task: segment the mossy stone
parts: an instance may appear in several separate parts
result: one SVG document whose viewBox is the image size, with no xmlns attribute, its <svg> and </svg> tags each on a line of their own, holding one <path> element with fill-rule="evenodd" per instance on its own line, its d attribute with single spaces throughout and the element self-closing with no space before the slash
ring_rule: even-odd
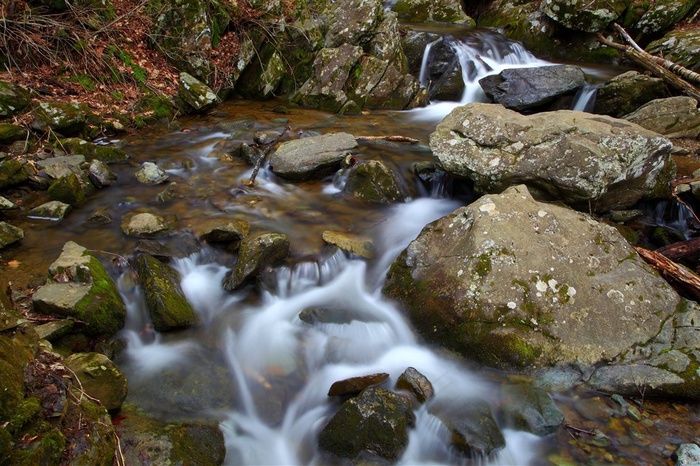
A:
<svg viewBox="0 0 700 466">
<path fill-rule="evenodd" d="M 26 129 L 20 126 L 9 123 L 0 123 L 0 144 L 10 144 L 18 140 L 26 138 L 28 134 Z"/>
<path fill-rule="evenodd" d="M 16 159 L 9 159 L 0 162 L 0 189 L 2 189 L 20 184 L 28 179 L 28 176 L 24 169 L 23 163 Z"/>
<path fill-rule="evenodd" d="M 66 445 L 66 439 L 62 432 L 58 429 L 53 429 L 48 432 L 41 434 L 38 439 L 32 442 L 23 449 L 15 449 L 12 453 L 9 459 L 9 464 L 17 466 L 54 465 L 60 464 L 60 460 Z"/>
<path fill-rule="evenodd" d="M 6 117 L 23 112 L 29 105 L 31 101 L 31 96 L 28 90 L 20 86 L 4 81 L 0 81 L 0 117 Z"/>
<path fill-rule="evenodd" d="M 87 394 L 96 399 L 109 411 L 119 409 L 127 396 L 128 388 L 127 379 L 114 362 L 101 353 L 75 353 L 64 360 L 65 365 L 73 371 L 80 381 L 82 388 Z"/>
<path fill-rule="evenodd" d="M 74 206 L 80 204 L 85 198 L 85 192 L 79 177 L 75 173 L 71 173 L 56 180 L 48 189 L 48 193 L 52 200 L 59 201 Z"/>
</svg>

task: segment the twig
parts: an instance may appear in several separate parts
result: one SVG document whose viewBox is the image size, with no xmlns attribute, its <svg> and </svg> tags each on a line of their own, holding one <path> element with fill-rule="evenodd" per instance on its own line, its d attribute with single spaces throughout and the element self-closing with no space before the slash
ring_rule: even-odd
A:
<svg viewBox="0 0 700 466">
<path fill-rule="evenodd" d="M 120 16 L 116 18 L 112 21 L 93 33 L 92 36 L 94 37 L 100 34 L 104 31 L 110 28 L 114 25 L 126 18 L 134 14 L 146 4 L 148 0 L 143 0 L 132 9 Z"/>
<path fill-rule="evenodd" d="M 420 141 L 417 139 L 405 136 L 397 135 L 388 135 L 386 136 L 357 136 L 356 139 L 368 141 L 383 140 L 393 142 L 400 142 L 412 144 L 418 144 Z"/>
<path fill-rule="evenodd" d="M 582 433 L 587 435 L 594 436 L 598 434 L 594 431 L 587 430 L 580 428 L 575 427 L 570 424 L 566 423 L 565 422 L 564 427 L 578 433 Z"/>
</svg>

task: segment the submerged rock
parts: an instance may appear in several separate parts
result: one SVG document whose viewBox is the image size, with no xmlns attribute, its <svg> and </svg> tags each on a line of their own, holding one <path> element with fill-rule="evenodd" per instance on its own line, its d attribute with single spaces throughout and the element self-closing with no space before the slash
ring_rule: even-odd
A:
<svg viewBox="0 0 700 466">
<path fill-rule="evenodd" d="M 609 361 L 621 356 L 633 346 L 646 344 L 659 333 L 680 302 L 680 298 L 661 277 L 648 267 L 616 229 L 598 222 L 584 214 L 560 206 L 535 201 L 524 186 L 516 186 L 498 195 L 487 195 L 428 225 L 391 266 L 384 289 L 387 296 L 403 303 L 413 323 L 424 337 L 487 365 L 524 370 L 566 364 L 593 365 Z"/>
<path fill-rule="evenodd" d="M 439 164 L 452 175 L 472 179 L 478 193 L 498 192 L 523 182 L 535 190 L 571 205 L 598 211 L 617 210 L 631 207 L 643 198 L 653 197 L 657 181 L 665 170 L 674 167 L 669 155 L 672 145 L 670 141 L 633 123 L 605 116 L 572 111 L 547 112 L 526 116 L 493 104 L 474 103 L 457 108 L 440 123 L 430 137 L 430 145 Z"/>
<path fill-rule="evenodd" d="M 564 421 L 564 416 L 557 408 L 551 396 L 545 391 L 539 388 L 526 385 L 507 384 L 500 389 L 500 398 L 504 401 L 500 404 L 501 408 L 499 415 L 502 425 L 519 430 L 529 432 L 539 436 L 544 436 L 554 433 Z"/>
<path fill-rule="evenodd" d="M 188 302 L 180 285 L 181 278 L 178 272 L 166 264 L 147 254 L 139 254 L 136 263 L 137 270 L 145 295 L 149 313 L 154 327 L 157 331 L 167 331 L 189 327 L 197 323 L 198 319 L 196 314 L 190 303 Z"/>
<path fill-rule="evenodd" d="M 397 460 L 408 444 L 408 429 L 415 421 L 415 416 L 407 400 L 403 397 L 381 388 L 366 388 L 360 395 L 345 402 L 320 433 L 318 438 L 320 449 L 337 457 L 353 460 L 365 457 L 388 460 Z"/>
<path fill-rule="evenodd" d="M 505 440 L 497 424 L 492 415 L 490 407 L 487 402 L 476 399 L 461 402 L 461 404 L 438 402 L 429 407 L 429 412 L 439 418 L 451 432 L 452 446 L 458 451 L 470 458 L 484 458 L 493 452 L 505 446 Z"/>
</svg>

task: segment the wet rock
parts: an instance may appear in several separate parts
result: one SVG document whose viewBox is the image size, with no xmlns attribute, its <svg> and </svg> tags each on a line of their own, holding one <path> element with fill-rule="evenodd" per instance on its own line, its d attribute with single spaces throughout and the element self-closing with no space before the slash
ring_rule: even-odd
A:
<svg viewBox="0 0 700 466">
<path fill-rule="evenodd" d="M 147 417 L 133 406 L 127 404 L 122 411 L 123 416 L 115 429 L 120 439 L 121 449 L 126 464 L 194 464 L 204 466 L 216 466 L 224 463 L 225 453 L 224 437 L 219 427 L 215 424 L 179 423 L 168 423 Z"/>
<path fill-rule="evenodd" d="M 452 23 L 465 24 L 475 26 L 476 22 L 464 13 L 460 2 L 452 0 L 444 0 L 436 2 L 425 0 L 400 0 L 392 5 L 392 10 L 397 13 L 402 21 L 414 23 Z"/>
<path fill-rule="evenodd" d="M 86 192 L 79 176 L 74 173 L 70 173 L 55 180 L 48 189 L 48 193 L 52 200 L 76 206 L 82 202 L 85 198 Z"/>
<path fill-rule="evenodd" d="M 680 445 L 677 450 L 673 453 L 672 458 L 675 463 L 675 466 L 697 466 L 700 462 L 700 447 L 696 444 L 685 443 Z"/>
<path fill-rule="evenodd" d="M 18 242 L 22 240 L 24 236 L 24 231 L 20 228 L 12 225 L 5 222 L 0 222 L 0 248 L 3 248 Z"/>
<path fill-rule="evenodd" d="M 9 123 L 0 123 L 0 144 L 7 145 L 11 144 L 16 141 L 20 140 L 24 140 L 27 138 L 28 134 L 27 130 L 22 126 L 16 125 Z"/>
<path fill-rule="evenodd" d="M 112 216 L 108 209 L 105 207 L 100 207 L 94 212 L 90 215 L 86 221 L 87 224 L 92 225 L 105 225 L 110 223 L 113 221 Z"/>
<path fill-rule="evenodd" d="M 545 0 L 540 8 L 547 16 L 570 29 L 592 33 L 603 30 L 606 26 L 620 17 L 627 7 L 627 3 L 623 0 L 605 1 L 600 0 L 588 1 Z"/>
<path fill-rule="evenodd" d="M 539 436 L 544 436 L 554 433 L 564 421 L 564 416 L 557 408 L 550 395 L 542 389 L 526 385 L 509 384 L 502 387 L 499 395 L 502 401 L 499 417 L 501 424 L 518 430 L 532 433 Z"/>
<path fill-rule="evenodd" d="M 408 444 L 408 429 L 415 421 L 415 417 L 406 399 L 385 389 L 377 388 L 367 388 L 359 396 L 346 401 L 321 431 L 318 438 L 320 449 L 337 457 L 354 460 L 363 455 L 388 460 L 397 460 Z"/>
<path fill-rule="evenodd" d="M 293 140 L 282 143 L 270 159 L 270 164 L 273 172 L 277 175 L 288 180 L 299 181 L 314 179 L 319 179 L 334 173 L 339 169 L 344 158 L 358 147 L 355 137 L 346 133 L 332 133 L 323 135 Z"/>
<path fill-rule="evenodd" d="M 13 210 L 19 208 L 15 204 L 3 196 L 0 196 L 0 211 Z"/>
<path fill-rule="evenodd" d="M 618 118 L 632 112 L 652 100 L 665 97 L 665 86 L 661 79 L 645 75 L 636 71 L 628 71 L 617 76 L 608 81 L 596 90 L 595 102 L 593 109 L 593 113 L 605 114 Z"/>
<path fill-rule="evenodd" d="M 257 276 L 264 268 L 277 265 L 288 257 L 290 246 L 288 238 L 284 234 L 266 232 L 262 232 L 247 237 L 242 240 L 239 250 L 238 256 L 238 260 L 233 270 L 229 271 L 226 275 L 223 281 L 223 288 L 230 291 L 239 288 L 249 281 Z"/>
<path fill-rule="evenodd" d="M 250 64 L 241 75 L 236 84 L 236 91 L 245 98 L 256 99 L 267 99 L 272 97 L 282 81 L 288 73 L 288 67 L 277 45 L 269 42 L 267 42 L 257 54 L 257 58 L 251 61 Z"/>
<path fill-rule="evenodd" d="M 431 382 L 421 373 L 413 367 L 409 367 L 398 377 L 396 384 L 396 388 L 402 390 L 406 390 L 412 393 L 421 404 L 426 402 L 434 396 L 434 391 Z"/>
<path fill-rule="evenodd" d="M 479 83 L 487 96 L 491 99 L 507 108 L 519 111 L 537 108 L 551 102 L 560 96 L 568 94 L 572 95 L 586 84 L 584 73 L 580 67 L 571 65 L 555 65 L 535 68 L 517 68 L 505 69 L 499 73 L 482 78 Z"/>
<path fill-rule="evenodd" d="M 194 234 L 199 240 L 211 243 L 229 243 L 238 242 L 248 234 L 250 230 L 250 224 L 246 220 L 240 219 L 216 218 L 210 218 L 199 222 L 193 226 Z"/>
<path fill-rule="evenodd" d="M 100 189 L 112 185 L 117 180 L 117 176 L 113 173 L 105 163 L 95 158 L 91 163 L 88 169 L 88 177 L 95 187 Z"/>
<path fill-rule="evenodd" d="M 527 184 L 537 191 L 574 206 L 601 211 L 629 208 L 645 197 L 653 197 L 656 182 L 665 171 L 673 167 L 669 157 L 672 145 L 670 141 L 633 123 L 605 116 L 563 110 L 526 116 L 493 104 L 474 103 L 457 108 L 440 123 L 430 138 L 430 145 L 437 160 L 445 171 L 457 177 L 465 177 L 474 181 L 474 189 L 481 193 L 502 191 L 508 187 L 520 183 Z"/>
<path fill-rule="evenodd" d="M 505 446 L 505 440 L 492 416 L 490 407 L 486 402 L 478 400 L 471 400 L 456 405 L 452 404 L 438 403 L 430 406 L 429 412 L 439 418 L 452 433 L 452 446 L 460 452 L 470 458 L 486 457 L 492 452 Z"/>
<path fill-rule="evenodd" d="M 165 189 L 156 195 L 156 199 L 158 202 L 165 203 L 169 202 L 178 197 L 177 186 L 179 185 L 175 182 L 171 182 Z"/>
<path fill-rule="evenodd" d="M 328 396 L 337 396 L 356 395 L 366 388 L 383 383 L 383 382 L 389 378 L 389 373 L 378 373 L 369 375 L 354 377 L 334 382 L 329 389 Z"/>
<path fill-rule="evenodd" d="M 128 388 L 127 380 L 115 363 L 101 353 L 75 353 L 65 359 L 64 363 L 77 377 L 83 390 L 90 396 L 98 400 L 108 411 L 119 409 L 127 396 Z"/>
<path fill-rule="evenodd" d="M 20 184 L 26 181 L 28 177 L 23 165 L 18 159 L 6 159 L 1 161 L 0 162 L 0 189 L 3 189 Z"/>
<path fill-rule="evenodd" d="M 324 231 L 322 234 L 323 241 L 329 244 L 337 246 L 340 249 L 367 259 L 374 258 L 375 250 L 372 240 L 367 238 L 342 232 Z"/>
<path fill-rule="evenodd" d="M 163 262 L 166 262 L 178 256 L 173 251 L 159 242 L 154 240 L 144 239 L 138 241 L 135 248 L 135 252 L 149 255 L 154 257 Z"/>
<path fill-rule="evenodd" d="M 697 107 L 698 103 L 694 98 L 683 96 L 678 96 L 650 101 L 633 112 L 624 116 L 624 118 L 645 128 L 663 135 L 669 138 L 700 138 L 700 111 Z"/>
<path fill-rule="evenodd" d="M 525 370 L 567 364 L 594 365 L 612 360 L 655 337 L 680 303 L 680 298 L 667 283 L 648 267 L 616 229 L 596 221 L 587 215 L 560 206 L 535 201 L 524 186 L 516 186 L 496 195 L 487 195 L 427 226 L 391 266 L 384 289 L 386 295 L 404 304 L 413 323 L 424 337 L 486 364 Z"/>
<path fill-rule="evenodd" d="M 36 161 L 37 167 L 47 175 L 50 179 L 58 179 L 73 174 L 81 176 L 83 169 L 82 167 L 85 163 L 85 157 L 82 155 L 71 155 L 67 156 L 58 156 Z"/>
<path fill-rule="evenodd" d="M 9 82 L 0 81 L 0 117 L 8 117 L 23 112 L 29 105 L 31 101 L 31 96 L 29 91 L 22 87 Z"/>
<path fill-rule="evenodd" d="M 140 183 L 148 185 L 155 185 L 164 183 L 168 181 L 169 177 L 166 172 L 159 167 L 155 163 L 149 162 L 144 162 L 136 173 L 135 176 Z"/>
<path fill-rule="evenodd" d="M 393 203 L 403 201 L 407 195 L 394 171 L 381 161 L 370 160 L 370 161 L 360 163 L 350 169 L 343 192 L 353 195 L 365 201 L 375 203 Z"/>
<path fill-rule="evenodd" d="M 65 138 L 60 141 L 59 147 L 65 150 L 72 155 L 82 155 L 87 161 L 98 160 L 104 163 L 109 164 L 124 162 L 128 161 L 130 158 L 129 154 L 123 150 L 113 146 L 105 145 L 100 145 L 83 140 L 79 138 Z"/>
<path fill-rule="evenodd" d="M 46 285 L 39 287 L 32 297 L 35 310 L 42 313 L 67 317 L 74 317 L 81 323 L 84 333 L 91 336 L 112 335 L 123 327 L 126 316 L 126 307 L 113 282 L 100 262 L 83 247 L 73 242 L 67 242 L 59 258 L 49 267 L 49 274 L 53 277 Z"/>
<path fill-rule="evenodd" d="M 52 220 L 56 221 L 64 219 L 72 209 L 71 205 L 60 201 L 50 201 L 40 205 L 32 209 L 28 212 L 28 217 L 32 218 Z"/>
<path fill-rule="evenodd" d="M 221 101 L 216 94 L 205 84 L 186 72 L 180 72 L 180 78 L 178 95 L 197 112 L 205 112 Z"/>
<path fill-rule="evenodd" d="M 172 217 L 162 217 L 157 214 L 147 213 L 130 213 L 125 216 L 121 223 L 121 228 L 125 235 L 141 238 L 151 238 L 167 236 L 171 235 L 174 229 L 175 221 Z"/>
<path fill-rule="evenodd" d="M 148 254 L 139 254 L 136 264 L 137 271 L 145 294 L 149 312 L 154 328 L 158 331 L 166 331 L 189 327 L 197 323 L 198 319 L 194 310 L 186 298 L 180 284 L 181 278 L 177 271 Z"/>
<path fill-rule="evenodd" d="M 86 117 L 82 108 L 76 103 L 52 102 L 48 103 L 44 102 L 35 107 L 32 113 L 34 118 L 31 124 L 32 128 L 41 131 L 46 131 L 51 130 L 67 136 L 77 134 L 85 128 Z"/>
<path fill-rule="evenodd" d="M 70 319 L 65 319 L 63 320 L 57 320 L 36 326 L 35 329 L 39 338 L 49 341 L 55 341 L 70 333 L 75 325 L 74 321 Z"/>
</svg>

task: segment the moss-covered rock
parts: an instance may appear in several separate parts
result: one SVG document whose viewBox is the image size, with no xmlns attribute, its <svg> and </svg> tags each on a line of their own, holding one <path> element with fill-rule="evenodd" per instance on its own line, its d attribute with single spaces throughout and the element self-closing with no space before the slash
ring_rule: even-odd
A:
<svg viewBox="0 0 700 466">
<path fill-rule="evenodd" d="M 145 294 L 149 312 L 154 328 L 159 331 L 167 331 L 191 326 L 198 322 L 197 315 L 185 296 L 180 285 L 181 276 L 174 269 L 147 254 L 140 254 L 137 259 L 137 271 Z"/>
<path fill-rule="evenodd" d="M 8 117 L 25 111 L 31 102 L 31 97 L 28 90 L 20 86 L 4 81 L 0 81 L 0 117 Z"/>
<path fill-rule="evenodd" d="M 425 0 L 400 0 L 393 4 L 392 10 L 397 13 L 402 21 L 414 23 L 454 23 L 465 24 L 475 26 L 476 22 L 463 11 L 461 2 L 450 0 L 437 1 Z"/>
<path fill-rule="evenodd" d="M 83 155 L 86 161 L 90 161 L 96 159 L 108 164 L 120 162 L 126 162 L 130 157 L 128 153 L 116 147 L 100 145 L 89 142 L 79 138 L 63 138 L 56 144 L 72 155 Z"/>
<path fill-rule="evenodd" d="M 28 132 L 25 128 L 21 126 L 8 123 L 0 123 L 0 144 L 10 144 L 18 140 L 24 139 L 28 136 Z"/>
<path fill-rule="evenodd" d="M 18 159 L 7 159 L 0 162 L 0 189 L 2 189 L 20 184 L 24 182 L 28 179 L 28 175 L 24 169 L 24 165 Z"/>
<path fill-rule="evenodd" d="M 0 249 L 18 242 L 23 239 L 24 235 L 24 231 L 20 228 L 12 225 L 5 222 L 0 222 Z"/>
<path fill-rule="evenodd" d="M 81 387 L 87 394 L 96 399 L 108 410 L 114 410 L 119 409 L 127 396 L 128 388 L 127 380 L 115 363 L 101 353 L 77 353 L 71 355 L 64 360 L 65 365 L 70 368 L 80 381 Z"/>
<path fill-rule="evenodd" d="M 665 96 L 665 87 L 662 79 L 647 76 L 636 71 L 628 71 L 613 78 L 597 89 L 593 112 L 609 115 L 615 117 L 620 117 L 632 112 L 648 102 Z"/>
<path fill-rule="evenodd" d="M 288 73 L 287 65 L 282 56 L 282 52 L 276 44 L 267 41 L 258 52 L 256 59 L 251 60 L 250 64 L 239 77 L 235 88 L 237 93 L 246 98 L 257 99 L 266 99 L 272 97 L 282 81 Z"/>
<path fill-rule="evenodd" d="M 51 130 L 67 136 L 78 134 L 85 127 L 86 121 L 86 114 L 78 103 L 52 102 L 46 102 L 38 105 L 32 112 L 34 119 L 30 125 L 35 129 L 41 131 L 46 131 Z"/>
<path fill-rule="evenodd" d="M 188 73 L 182 72 L 180 76 L 178 96 L 197 112 L 205 112 L 211 108 L 220 101 L 216 94 L 205 84 Z"/>
<path fill-rule="evenodd" d="M 407 194 L 395 173 L 387 165 L 380 161 L 372 160 L 358 164 L 349 171 L 344 191 L 365 201 L 373 203 L 390 203 L 399 202 L 406 198 Z"/>
<path fill-rule="evenodd" d="M 13 419 L 23 401 L 25 393 L 23 379 L 23 371 L 35 354 L 38 340 L 36 334 L 30 326 L 20 326 L 16 330 L 0 334 L 0 384 L 2 388 L 0 392 L 0 425 Z"/>
<path fill-rule="evenodd" d="M 84 248 L 73 242 L 68 242 L 65 246 L 62 254 L 50 268 L 51 280 L 34 293 L 33 302 L 36 310 L 43 313 L 76 318 L 84 325 L 83 330 L 86 334 L 94 336 L 112 335 L 123 327 L 126 316 L 126 307 L 114 283 L 101 263 Z M 59 280 L 54 282 L 54 277 Z"/>
<path fill-rule="evenodd" d="M 228 272 L 225 277 L 223 283 L 224 290 L 233 290 L 239 288 L 257 276 L 265 267 L 274 266 L 280 263 L 289 255 L 290 245 L 288 238 L 283 234 L 267 232 L 262 232 L 246 237 L 241 243 L 239 250 L 238 261 L 234 269 Z"/>
<path fill-rule="evenodd" d="M 691 28 L 686 30 L 681 28 L 669 32 L 661 38 L 650 43 L 645 50 L 652 54 L 663 57 L 675 63 L 695 71 L 700 71 L 700 30 Z"/>
<path fill-rule="evenodd" d="M 85 198 L 85 188 L 78 175 L 74 173 L 70 173 L 59 178 L 52 183 L 48 190 L 48 193 L 52 200 L 63 202 L 72 206 L 76 206 L 82 202 Z"/>
</svg>

